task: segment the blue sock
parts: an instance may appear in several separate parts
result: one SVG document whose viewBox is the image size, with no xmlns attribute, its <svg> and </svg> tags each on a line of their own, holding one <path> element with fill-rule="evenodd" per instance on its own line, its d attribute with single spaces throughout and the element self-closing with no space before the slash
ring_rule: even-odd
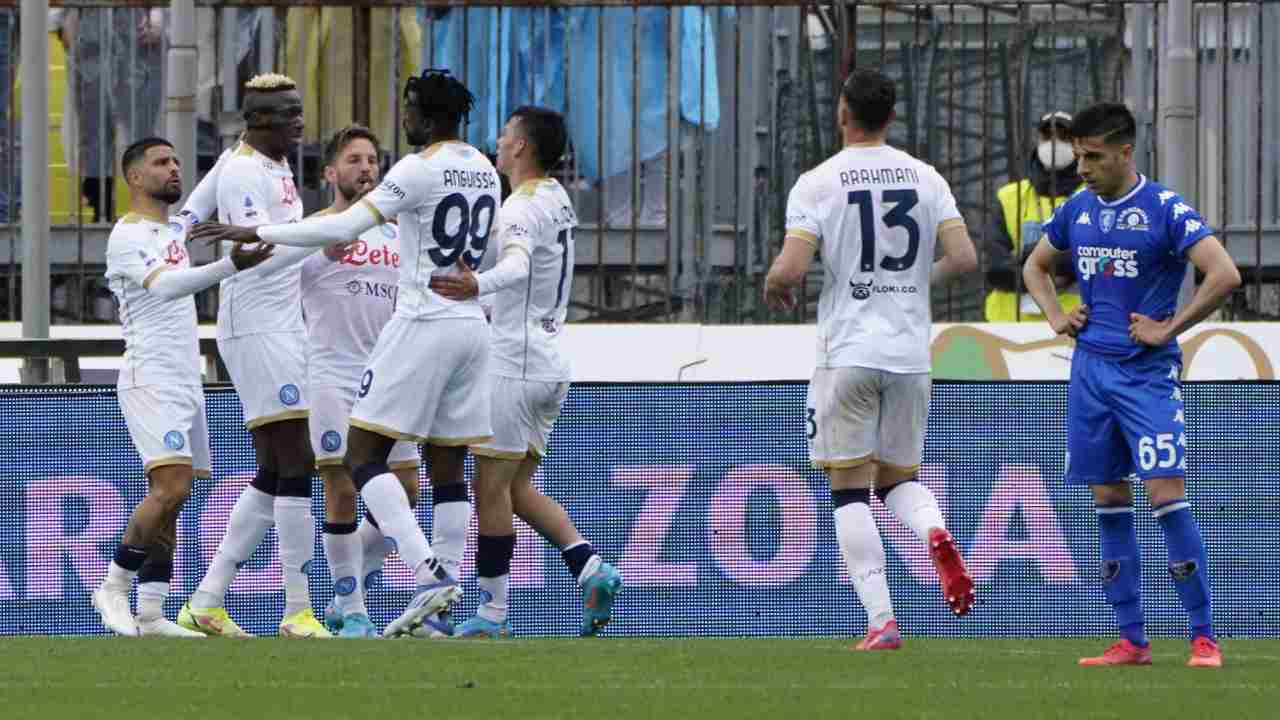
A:
<svg viewBox="0 0 1280 720">
<path fill-rule="evenodd" d="M 1099 550 L 1104 596 L 1115 612 L 1116 623 L 1122 637 L 1140 648 L 1148 645 L 1144 630 L 1145 622 L 1141 600 L 1141 561 L 1132 508 L 1128 505 L 1115 506 L 1098 506 Z"/>
<path fill-rule="evenodd" d="M 1197 523 L 1186 500 L 1177 500 L 1153 508 L 1153 512 L 1164 533 L 1168 552 L 1170 575 L 1177 593 L 1189 616 L 1192 638 L 1201 637 L 1213 638 L 1210 586 L 1206 551 Z"/>
</svg>

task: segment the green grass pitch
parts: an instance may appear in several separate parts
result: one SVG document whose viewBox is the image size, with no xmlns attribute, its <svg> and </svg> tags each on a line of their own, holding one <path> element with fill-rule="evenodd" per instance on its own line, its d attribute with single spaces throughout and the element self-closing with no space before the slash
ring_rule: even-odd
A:
<svg viewBox="0 0 1280 720">
<path fill-rule="evenodd" d="M 1155 666 L 1143 668 L 1078 668 L 1076 657 L 1101 651 L 1104 640 L 948 640 L 908 638 L 903 651 L 854 654 L 845 639 L 529 639 L 502 641 L 395 641 L 177 640 L 24 637 L 0 639 L 0 718 L 17 720 L 233 718 L 237 720 L 479 718 L 488 720 L 556 718 L 704 720 L 714 718 L 1016 719 L 1061 718 L 1073 720 L 1202 718 L 1208 720 L 1280 719 L 1280 641 L 1225 640 L 1226 667 L 1219 670 L 1185 669 L 1186 642 L 1169 639 L 1154 640 Z"/>
</svg>

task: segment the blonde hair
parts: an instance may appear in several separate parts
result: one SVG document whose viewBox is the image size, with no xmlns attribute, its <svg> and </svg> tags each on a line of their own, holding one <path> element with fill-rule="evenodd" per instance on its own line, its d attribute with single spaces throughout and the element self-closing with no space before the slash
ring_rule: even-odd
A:
<svg viewBox="0 0 1280 720">
<path fill-rule="evenodd" d="M 264 73 L 253 77 L 245 83 L 245 89 L 253 91 L 270 92 L 297 89 L 297 84 L 293 79 L 285 75 L 274 73 Z"/>
</svg>

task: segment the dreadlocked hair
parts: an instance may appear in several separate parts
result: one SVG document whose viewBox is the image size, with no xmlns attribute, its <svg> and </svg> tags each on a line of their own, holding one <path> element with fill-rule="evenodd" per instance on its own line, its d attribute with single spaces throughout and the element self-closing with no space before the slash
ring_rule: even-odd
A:
<svg viewBox="0 0 1280 720">
<path fill-rule="evenodd" d="M 406 95 L 412 88 L 417 94 L 418 107 L 425 116 L 443 120 L 447 127 L 454 128 L 458 126 L 463 118 L 469 114 L 475 102 L 475 97 L 467 88 L 446 69 L 426 68 L 419 77 L 411 78 L 406 88 Z"/>
</svg>

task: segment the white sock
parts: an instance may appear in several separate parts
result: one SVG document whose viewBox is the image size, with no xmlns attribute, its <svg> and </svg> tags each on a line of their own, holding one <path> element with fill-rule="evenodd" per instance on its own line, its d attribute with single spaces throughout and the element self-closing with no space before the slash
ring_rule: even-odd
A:
<svg viewBox="0 0 1280 720">
<path fill-rule="evenodd" d="M 868 505 L 862 502 L 853 502 L 835 509 L 834 514 L 837 539 L 856 592 L 867 614 L 869 628 L 879 628 L 894 617 L 893 609 L 885 574 L 885 553 L 880 536 Z"/>
<path fill-rule="evenodd" d="M 885 505 L 898 519 L 906 525 L 924 542 L 928 541 L 929 531 L 934 528 L 945 528 L 945 522 L 933 493 L 924 485 L 916 481 L 905 481 L 892 488 L 883 499 Z"/>
<path fill-rule="evenodd" d="M 593 554 L 584 566 L 582 571 L 576 580 L 578 585 L 581 586 L 585 583 L 585 580 L 591 577 L 599 568 L 603 561 L 598 554 Z"/>
<path fill-rule="evenodd" d="M 163 607 L 169 592 L 169 583 L 160 581 L 139 583 L 137 596 L 138 614 L 136 618 L 140 621 L 149 621 L 163 618 Z"/>
<path fill-rule="evenodd" d="M 365 517 L 360 523 L 355 534 L 360 547 L 361 559 L 360 573 L 357 577 L 362 601 L 366 600 L 370 582 L 375 573 L 380 576 L 388 551 L 386 539 L 381 530 Z"/>
<path fill-rule="evenodd" d="M 225 594 L 234 579 L 240 564 L 246 562 L 263 539 L 274 522 L 274 498 L 249 484 L 242 492 L 232 509 L 223 538 L 213 559 L 197 590 L 189 600 L 193 608 L 214 608 L 223 606 Z"/>
<path fill-rule="evenodd" d="M 339 533 L 325 532 L 323 536 L 324 550 L 334 582 L 334 605 L 343 614 L 367 612 L 360 586 L 361 568 L 360 564 L 361 546 L 355 531 Z"/>
<path fill-rule="evenodd" d="M 476 612 L 478 616 L 492 622 L 501 624 L 506 621 L 508 613 L 508 595 L 509 573 L 496 577 L 478 577 L 477 582 L 482 594 L 482 602 L 478 607 Z"/>
<path fill-rule="evenodd" d="M 275 497 L 274 514 L 279 540 L 279 546 L 285 590 L 285 605 L 284 616 L 288 617 L 311 607 L 308 580 L 309 567 L 314 555 L 315 527 L 314 517 L 311 513 L 311 499 L 302 497 Z"/>
<path fill-rule="evenodd" d="M 103 584 L 117 590 L 123 589 L 126 593 L 131 588 L 133 579 L 137 576 L 138 570 L 130 571 L 112 561 L 109 565 L 108 572 Z"/>
<path fill-rule="evenodd" d="M 370 512 L 377 520 L 384 535 L 392 540 L 401 557 L 414 572 L 419 585 L 427 585 L 436 582 L 434 572 L 436 563 L 428 562 L 434 559 L 434 555 L 411 509 L 403 488 L 394 474 L 388 472 L 376 476 L 369 480 L 359 492 Z"/>
<path fill-rule="evenodd" d="M 433 504 L 432 535 L 431 546 L 438 559 L 448 572 L 455 578 L 460 577 L 460 566 L 466 549 L 466 535 L 470 517 L 471 503 L 463 501 Z"/>
</svg>

